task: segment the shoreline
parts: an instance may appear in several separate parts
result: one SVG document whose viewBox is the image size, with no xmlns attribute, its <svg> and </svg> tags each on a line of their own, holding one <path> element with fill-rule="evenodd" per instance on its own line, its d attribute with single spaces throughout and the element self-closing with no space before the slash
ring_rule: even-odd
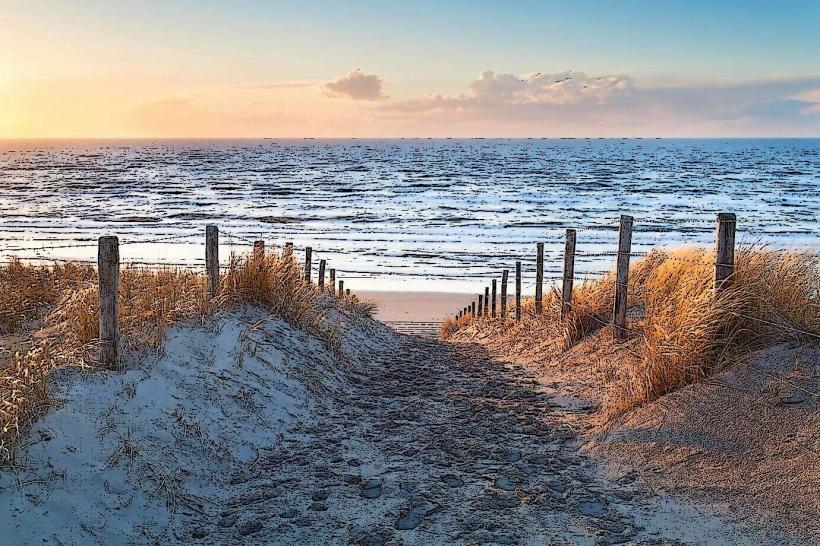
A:
<svg viewBox="0 0 820 546">
<path fill-rule="evenodd" d="M 360 290 L 352 292 L 361 299 L 375 303 L 378 307 L 373 317 L 381 322 L 400 321 L 425 322 L 440 322 L 447 316 L 451 315 L 460 308 L 466 306 L 475 297 L 468 293 L 429 292 Z"/>
</svg>

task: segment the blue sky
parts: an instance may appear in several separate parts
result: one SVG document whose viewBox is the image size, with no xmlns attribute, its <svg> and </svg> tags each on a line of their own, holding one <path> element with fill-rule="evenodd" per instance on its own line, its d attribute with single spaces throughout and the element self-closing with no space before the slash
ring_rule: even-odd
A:
<svg viewBox="0 0 820 546">
<path fill-rule="evenodd" d="M 215 116 L 214 128 L 230 118 L 231 133 L 298 135 L 301 119 L 305 135 L 336 136 L 354 120 L 367 120 L 349 131 L 363 136 L 413 134 L 446 124 L 456 132 L 475 131 L 483 136 L 539 133 L 544 127 L 522 127 L 520 118 L 510 124 L 485 110 L 487 100 L 472 88 L 486 71 L 525 79 L 536 72 L 558 77 L 568 71 L 574 83 L 612 75 L 622 79 L 617 93 L 594 94 L 594 103 L 630 100 L 660 101 L 655 89 L 688 89 L 737 88 L 738 96 L 750 94 L 749 88 L 764 84 L 771 94 L 737 108 L 746 112 L 783 113 L 796 119 L 792 126 L 777 127 L 776 133 L 819 134 L 814 106 L 820 72 L 820 2 L 637 2 L 431 1 L 289 2 L 250 0 L 227 2 L 185 0 L 159 3 L 83 1 L 26 3 L 0 0 L 10 31 L 0 35 L 0 112 L 14 122 L 0 120 L 0 135 L 37 134 L 42 128 L 26 97 L 45 98 L 66 111 L 57 124 L 67 134 L 89 133 L 74 125 L 83 118 L 93 134 L 112 135 L 212 133 L 212 127 L 180 124 L 177 128 L 122 122 L 104 124 L 102 117 L 140 117 L 148 108 L 171 101 Z M 556 97 L 536 91 L 550 82 L 543 78 L 529 82 L 523 93 L 510 88 L 506 104 L 556 102 Z M 322 86 L 353 74 L 335 89 L 374 82 L 355 77 L 356 69 L 379 80 L 379 93 L 349 96 Z M 730 101 L 712 113 L 692 111 L 711 120 L 731 118 Z M 225 92 L 217 89 L 268 85 L 268 94 Z M 269 125 L 243 125 L 237 116 L 253 116 L 253 111 L 270 120 Z M 722 125 L 704 122 L 687 129 L 716 135 Z M 454 119 L 448 109 L 475 111 L 472 120 Z M 420 103 L 433 95 L 448 99 L 426 110 Z M 327 124 L 303 117 L 310 111 L 320 111 Z M 115 109 L 104 115 L 92 109 L 111 102 Z M 738 123 L 722 126 L 726 134 L 744 130 Z M 767 126 L 748 122 L 746 129 L 757 134 Z M 650 124 L 645 131 L 663 132 L 663 125 Z M 606 133 L 605 127 L 586 125 L 590 132 Z M 564 127 L 559 118 L 548 127 L 559 131 Z M 466 95 L 476 95 L 474 102 L 454 100 Z M 785 88 L 772 91 L 771 82 L 781 82 Z M 665 109 L 664 123 L 676 124 Z M 577 102 L 563 92 L 560 101 Z M 407 119 L 413 103 L 415 119 Z M 48 87 L 62 90 L 50 96 Z"/>
</svg>

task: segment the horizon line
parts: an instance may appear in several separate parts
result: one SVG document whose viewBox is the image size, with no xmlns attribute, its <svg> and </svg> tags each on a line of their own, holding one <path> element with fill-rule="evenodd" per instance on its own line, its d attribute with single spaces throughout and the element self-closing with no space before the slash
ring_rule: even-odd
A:
<svg viewBox="0 0 820 546">
<path fill-rule="evenodd" d="M 118 141 L 179 140 L 231 140 L 235 141 L 248 140 L 813 140 L 820 139 L 820 134 L 813 136 L 621 136 L 515 136 L 511 137 L 499 136 L 459 136 L 445 137 L 441 136 L 391 137 L 370 136 L 366 137 L 347 136 L 297 137 L 259 137 L 255 136 L 227 137 L 214 136 L 198 137 L 179 136 L 171 137 L 154 137 L 146 136 L 134 137 L 110 136 L 88 137 L 11 137 L 0 136 L 0 141 L 90 141 L 101 140 Z"/>
</svg>

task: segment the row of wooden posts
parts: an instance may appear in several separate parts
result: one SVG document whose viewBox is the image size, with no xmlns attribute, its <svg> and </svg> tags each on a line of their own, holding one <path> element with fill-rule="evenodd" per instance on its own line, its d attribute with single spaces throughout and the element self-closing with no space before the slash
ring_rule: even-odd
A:
<svg viewBox="0 0 820 546">
<path fill-rule="evenodd" d="M 634 220 L 632 216 L 621 215 L 620 219 L 616 257 L 616 271 L 613 310 L 614 337 L 619 340 L 627 337 L 626 319 L 627 307 L 628 278 L 633 226 Z M 729 285 L 734 268 L 736 217 L 734 213 L 718 213 L 717 218 L 715 273 L 714 288 L 717 295 Z M 576 230 L 567 229 L 566 233 L 561 298 L 561 315 L 565 316 L 572 308 L 572 298 L 576 241 Z M 455 314 L 456 319 L 486 317 L 497 318 L 496 306 L 497 280 L 492 278 L 490 286 L 486 286 L 483 294 L 479 293 L 476 299 Z M 543 303 L 543 271 L 544 243 L 536 243 L 535 314 L 541 314 Z M 521 261 L 515 261 L 515 321 L 521 321 L 521 296 L 522 278 Z M 508 269 L 503 269 L 501 273 L 500 318 L 507 319 L 507 298 Z"/>
<path fill-rule="evenodd" d="M 102 236 L 98 241 L 99 309 L 99 341 L 100 345 L 99 358 L 102 365 L 113 368 L 117 366 L 118 348 L 119 282 L 120 272 L 119 241 L 117 236 Z M 216 225 L 206 225 L 205 264 L 207 291 L 208 298 L 215 298 L 219 291 L 220 266 L 219 259 L 219 231 Z M 333 296 L 351 295 L 350 288 L 344 288 L 344 279 L 339 279 L 337 288 L 336 270 L 329 267 L 329 279 L 328 286 Z M 308 283 L 312 283 L 312 264 L 313 252 L 311 247 L 305 248 L 304 278 Z M 318 287 L 325 288 L 326 260 L 320 259 L 318 269 Z M 265 242 L 257 239 L 253 245 L 254 258 L 264 258 Z M 284 245 L 283 257 L 293 256 L 293 243 L 289 242 Z"/>
</svg>

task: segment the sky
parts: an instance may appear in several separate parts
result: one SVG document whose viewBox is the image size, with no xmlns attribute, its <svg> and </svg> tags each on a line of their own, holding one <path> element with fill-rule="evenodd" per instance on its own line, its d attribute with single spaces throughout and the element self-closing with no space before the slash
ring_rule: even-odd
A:
<svg viewBox="0 0 820 546">
<path fill-rule="evenodd" d="M 78 0 L 0 0 L 0 138 L 462 137 L 820 137 L 820 1 L 539 1 L 380 1 L 168 0 L 163 2 Z"/>
</svg>

